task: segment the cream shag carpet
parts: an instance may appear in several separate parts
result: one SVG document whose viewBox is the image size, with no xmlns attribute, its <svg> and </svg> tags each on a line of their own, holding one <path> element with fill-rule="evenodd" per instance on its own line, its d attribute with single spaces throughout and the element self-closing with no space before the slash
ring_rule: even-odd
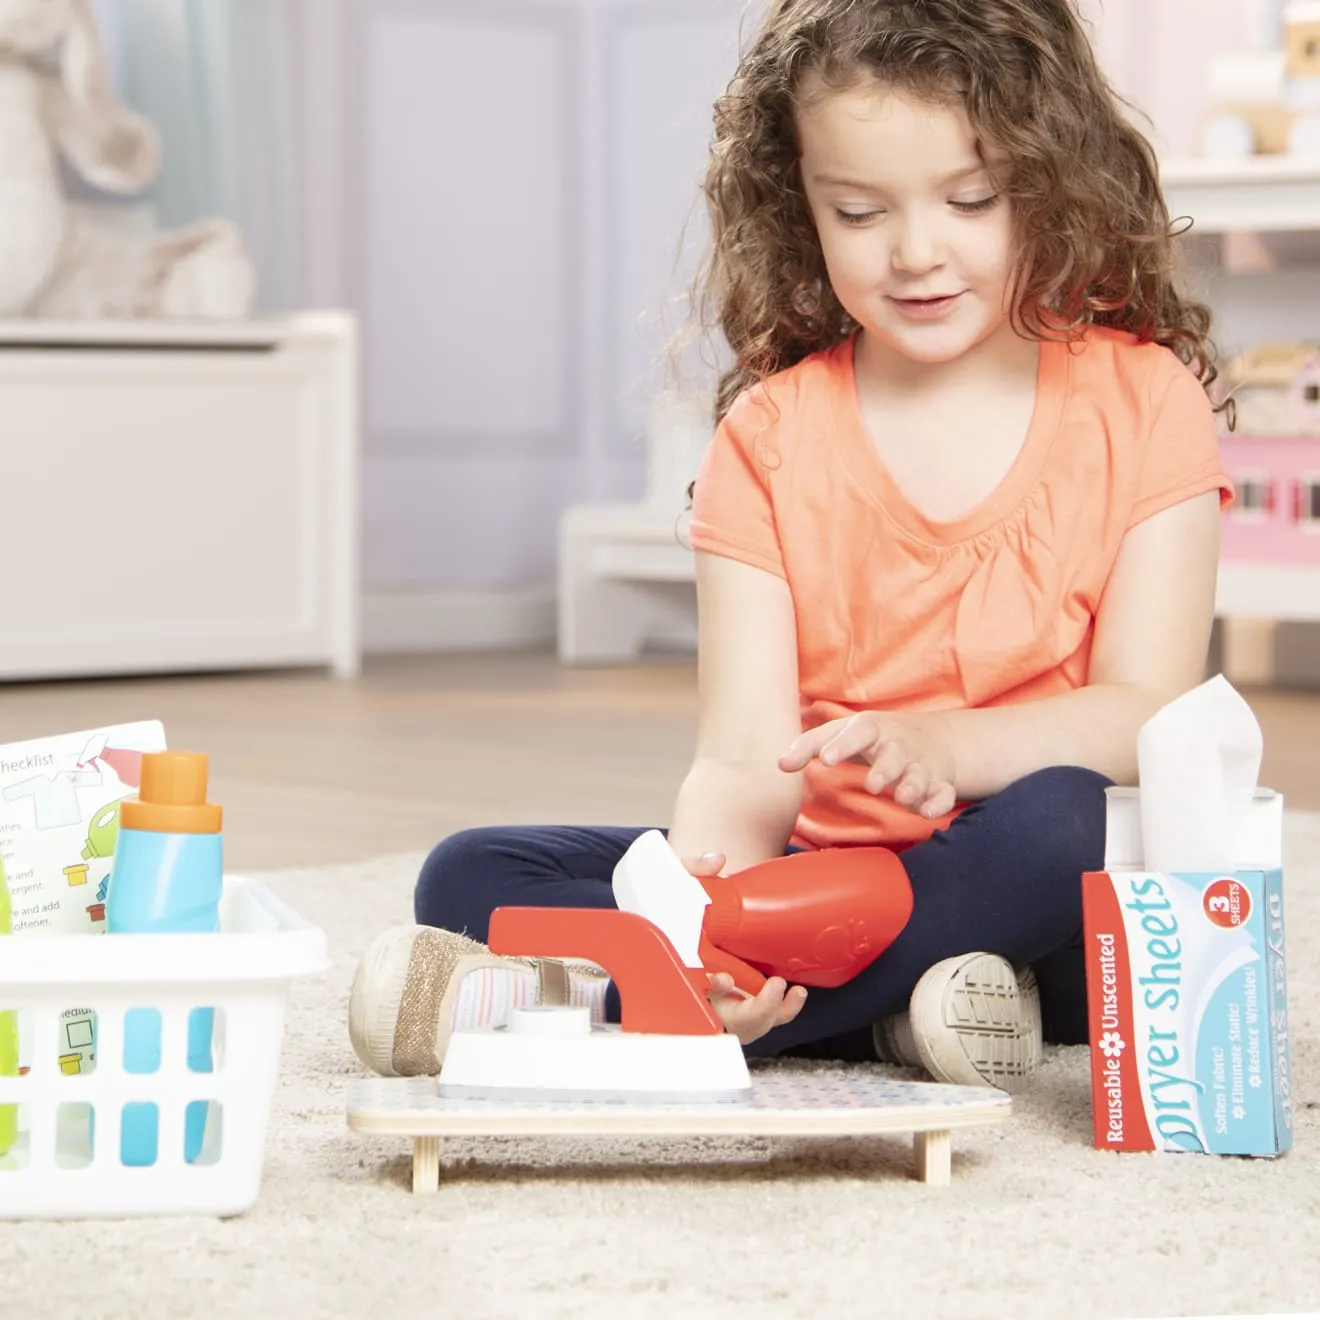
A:
<svg viewBox="0 0 1320 1320">
<path fill-rule="evenodd" d="M 473 1141 L 452 1146 L 439 1197 L 411 1196 L 407 1142 L 358 1137 L 344 1123 L 344 1086 L 361 1071 L 345 1039 L 346 992 L 359 954 L 381 927 L 409 919 L 418 857 L 397 857 L 329 870 L 282 872 L 261 878 L 327 931 L 333 966 L 323 978 L 294 987 L 260 1203 L 234 1221 L 176 1220 L 75 1224 L 0 1224 L 0 1289 L 14 1315 L 146 1320 L 228 1316 L 366 1317 L 845 1316 L 1155 1317 L 1320 1310 L 1320 1019 L 1316 1007 L 1320 950 L 1320 816 L 1291 815 L 1287 823 L 1285 862 L 1296 1123 L 1293 1153 L 1278 1161 L 1116 1155 L 1091 1149 L 1086 1050 L 1057 1049 L 1006 1127 L 954 1135 L 954 1185 L 938 1191 L 909 1180 L 910 1138 L 832 1143 L 722 1139 L 649 1144 Z"/>
</svg>

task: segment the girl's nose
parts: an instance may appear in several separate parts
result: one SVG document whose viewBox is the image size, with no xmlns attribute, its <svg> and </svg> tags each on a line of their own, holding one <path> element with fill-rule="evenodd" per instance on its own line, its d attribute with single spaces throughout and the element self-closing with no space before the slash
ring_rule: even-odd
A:
<svg viewBox="0 0 1320 1320">
<path fill-rule="evenodd" d="M 891 254 L 891 260 L 895 269 L 912 274 L 924 273 L 939 265 L 937 246 L 930 226 L 918 217 L 907 217 L 903 221 Z"/>
</svg>

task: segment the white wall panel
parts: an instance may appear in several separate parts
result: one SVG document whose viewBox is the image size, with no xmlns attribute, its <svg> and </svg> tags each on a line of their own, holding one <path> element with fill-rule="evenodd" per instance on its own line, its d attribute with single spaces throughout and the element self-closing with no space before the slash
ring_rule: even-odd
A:
<svg viewBox="0 0 1320 1320">
<path fill-rule="evenodd" d="M 363 246 L 371 424 L 378 437 L 454 435 L 497 442 L 509 432 L 553 433 L 564 427 L 568 390 L 564 333 L 571 320 L 566 262 L 571 207 L 566 108 L 568 50 L 562 25 L 477 21 L 434 6 L 379 7 L 369 23 L 363 57 L 366 92 L 362 125 Z"/>
<path fill-rule="evenodd" d="M 393 588 L 413 588 L 434 585 L 500 585 L 542 581 L 552 576 L 559 511 L 571 497 L 573 467 L 560 457 L 513 457 L 502 460 L 454 456 L 441 460 L 432 456 L 384 454 L 373 457 L 366 471 L 366 571 L 369 582 Z"/>
<path fill-rule="evenodd" d="M 668 20 L 658 11 L 619 15 L 606 54 L 613 103 L 617 106 L 610 141 L 610 188 L 606 198 L 615 264 L 613 360 L 608 373 L 618 389 L 613 446 L 632 453 L 632 439 L 642 431 L 648 394 L 666 383 L 668 342 L 688 317 L 688 293 L 710 233 L 700 188 L 713 128 L 713 105 L 733 75 L 737 60 L 737 30 L 726 7 L 707 18 Z M 695 353 L 684 356 L 684 380 L 698 362 Z"/>
</svg>

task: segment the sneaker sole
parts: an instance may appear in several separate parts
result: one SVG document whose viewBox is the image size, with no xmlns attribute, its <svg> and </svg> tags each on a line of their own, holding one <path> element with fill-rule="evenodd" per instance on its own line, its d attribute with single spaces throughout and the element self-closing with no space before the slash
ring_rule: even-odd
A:
<svg viewBox="0 0 1320 1320">
<path fill-rule="evenodd" d="M 1001 956 L 978 954 L 939 963 L 925 974 L 912 994 L 910 1017 L 913 1036 L 924 1066 L 936 1080 L 956 1085 L 988 1085 L 1009 1092 L 1019 1091 L 1040 1063 L 1042 1038 L 1039 999 L 1035 976 L 1030 968 L 1019 974 Z"/>
</svg>

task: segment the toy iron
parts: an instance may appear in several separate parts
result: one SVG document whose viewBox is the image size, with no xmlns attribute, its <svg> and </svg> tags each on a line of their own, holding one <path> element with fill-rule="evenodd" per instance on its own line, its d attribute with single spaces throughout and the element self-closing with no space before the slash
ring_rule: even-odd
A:
<svg viewBox="0 0 1320 1320">
<path fill-rule="evenodd" d="M 585 1007 L 542 1007 L 514 1010 L 506 1027 L 454 1031 L 437 1085 L 441 1099 L 641 1104 L 748 1103 L 753 1091 L 740 1041 L 725 1032 L 707 997 L 708 979 L 704 969 L 686 967 L 670 941 L 656 925 L 636 913 L 602 909 L 501 908 L 492 915 L 488 943 L 492 952 L 508 956 L 571 958 L 598 963 L 613 977 L 622 1001 L 621 1024 L 593 1024 Z"/>
</svg>

